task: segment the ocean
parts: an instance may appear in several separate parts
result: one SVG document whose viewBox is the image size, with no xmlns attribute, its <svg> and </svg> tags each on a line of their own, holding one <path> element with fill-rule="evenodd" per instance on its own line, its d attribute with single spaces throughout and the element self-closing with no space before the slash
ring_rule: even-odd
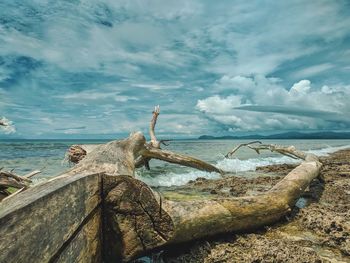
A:
<svg viewBox="0 0 350 263">
<path fill-rule="evenodd" d="M 40 170 L 43 172 L 33 178 L 34 184 L 56 176 L 70 168 L 71 165 L 65 161 L 65 154 L 68 148 L 74 144 L 90 144 L 103 143 L 107 141 L 89 140 L 13 140 L 9 141 L 0 141 L 0 166 L 7 170 L 13 170 L 18 174 L 24 174 L 34 170 Z M 299 161 L 273 153 L 265 152 L 259 155 L 256 152 L 246 148 L 241 148 L 232 159 L 227 159 L 223 156 L 238 144 L 248 142 L 248 140 L 176 140 L 170 142 L 170 146 L 163 146 L 164 149 L 193 156 L 213 164 L 224 170 L 236 175 L 245 176 L 251 176 L 257 167 L 271 164 L 290 163 L 294 163 Z M 221 178 L 218 174 L 199 171 L 191 168 L 179 166 L 156 160 L 152 160 L 150 163 L 151 168 L 150 172 L 143 168 L 136 170 L 136 177 L 141 180 L 152 186 L 177 186 L 186 184 L 188 181 L 193 180 L 199 177 L 210 179 Z M 319 156 L 323 156 L 341 149 L 350 148 L 350 140 L 263 140 L 263 143 L 270 144 L 293 145 L 298 149 L 312 152 Z"/>
</svg>

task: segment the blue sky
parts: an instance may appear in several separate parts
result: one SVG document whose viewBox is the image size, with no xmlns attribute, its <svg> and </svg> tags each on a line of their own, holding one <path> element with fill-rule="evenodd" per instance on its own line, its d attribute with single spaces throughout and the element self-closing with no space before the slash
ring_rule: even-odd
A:
<svg viewBox="0 0 350 263">
<path fill-rule="evenodd" d="M 162 137 L 195 137 L 202 134 L 221 135 L 225 134 L 270 133 L 289 131 L 350 130 L 350 1 L 180 1 L 159 1 L 83 0 L 79 1 L 19 0 L 1 0 L 0 8 L 0 116 L 12 122 L 13 128 L 1 131 L 0 137 L 45 138 L 92 138 L 121 137 L 136 129 L 146 133 L 153 106 L 159 104 L 162 108 L 157 130 Z"/>
</svg>

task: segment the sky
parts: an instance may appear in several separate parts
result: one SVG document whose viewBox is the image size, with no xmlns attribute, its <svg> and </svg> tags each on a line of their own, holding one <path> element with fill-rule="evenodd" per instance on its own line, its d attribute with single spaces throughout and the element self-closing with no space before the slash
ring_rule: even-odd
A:
<svg viewBox="0 0 350 263">
<path fill-rule="evenodd" d="M 0 117 L 11 126 L 0 130 L 0 138 L 106 138 L 121 137 L 138 130 L 147 133 L 153 107 L 159 104 L 161 111 L 156 129 L 160 136 L 168 138 L 192 138 L 202 135 L 237 135 L 257 133 L 263 134 L 291 131 L 313 132 L 318 131 L 350 131 L 350 2 L 338 0 L 290 1 L 224 1 L 106 0 L 1 0 L 0 5 Z"/>
</svg>

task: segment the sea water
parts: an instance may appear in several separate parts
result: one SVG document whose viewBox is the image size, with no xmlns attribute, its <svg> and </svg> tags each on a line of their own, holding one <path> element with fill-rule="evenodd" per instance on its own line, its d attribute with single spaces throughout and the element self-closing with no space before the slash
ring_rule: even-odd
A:
<svg viewBox="0 0 350 263">
<path fill-rule="evenodd" d="M 13 170 L 19 174 L 25 174 L 34 170 L 39 170 L 43 171 L 33 179 L 36 183 L 58 175 L 71 167 L 69 163 L 64 160 L 67 149 L 74 144 L 92 144 L 103 143 L 107 141 L 86 140 L 12 140 L 10 141 L 0 141 L 0 166 L 7 170 Z M 246 140 L 176 140 L 171 142 L 169 146 L 163 146 L 163 148 L 172 151 L 193 156 L 215 165 L 223 170 L 236 174 L 244 176 L 245 172 L 254 171 L 257 167 L 271 164 L 294 163 L 299 161 L 276 153 L 264 152 L 259 155 L 254 151 L 246 148 L 241 148 L 231 159 L 227 159 L 223 156 L 229 151 L 239 144 L 249 142 Z M 205 172 L 156 160 L 150 162 L 151 170 L 149 171 L 143 168 L 136 170 L 136 177 L 142 180 L 152 186 L 164 186 L 185 185 L 189 180 L 194 180 L 199 177 L 210 179 L 220 178 L 219 174 Z M 262 140 L 265 144 L 293 145 L 298 149 L 311 152 L 319 156 L 323 156 L 341 149 L 350 148 L 350 140 Z"/>
</svg>

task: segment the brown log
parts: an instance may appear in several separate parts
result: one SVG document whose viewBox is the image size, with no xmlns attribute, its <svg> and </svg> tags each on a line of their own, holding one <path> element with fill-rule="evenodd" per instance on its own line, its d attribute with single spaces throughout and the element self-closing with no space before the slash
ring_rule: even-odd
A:
<svg viewBox="0 0 350 263">
<path fill-rule="evenodd" d="M 105 207 L 108 218 L 114 218 L 108 222 L 110 230 L 106 235 L 111 240 L 118 240 L 110 244 L 122 244 L 117 251 L 110 246 L 108 250 L 118 254 L 121 259 L 127 261 L 158 247 L 229 232 L 252 230 L 276 222 L 289 213 L 302 193 L 312 180 L 318 176 L 321 166 L 317 160 L 303 162 L 269 191 L 260 195 L 235 198 L 220 198 L 208 200 L 198 200 L 186 201 L 164 200 L 149 187 L 145 184 L 133 178 L 123 176 L 113 177 L 115 186 L 107 190 Z"/>
<path fill-rule="evenodd" d="M 145 143 L 145 147 L 140 156 L 135 159 L 135 168 L 146 167 L 147 170 L 151 170 L 150 169 L 149 163 L 151 159 L 156 159 L 180 165 L 190 167 L 204 171 L 210 172 L 214 172 L 218 173 L 222 175 L 226 173 L 224 171 L 208 163 L 193 157 L 180 154 L 169 151 L 163 150 L 160 147 L 161 144 L 165 144 L 165 142 L 170 140 L 158 140 L 155 134 L 155 128 L 160 111 L 159 105 L 154 108 L 154 110 L 152 113 L 152 118 L 150 122 L 149 131 L 151 142 Z M 85 158 L 88 154 L 92 152 L 96 149 L 102 145 L 74 145 L 69 148 L 67 153 L 67 157 L 70 162 L 74 163 L 78 163 Z"/>
<path fill-rule="evenodd" d="M 201 199 L 188 201 L 164 200 L 148 186 L 142 182 L 132 178 L 135 167 L 135 160 L 141 156 L 160 159 L 179 164 L 185 159 L 187 165 L 192 162 L 192 167 L 202 168 L 200 161 L 190 157 L 186 157 L 162 150 L 148 147 L 145 143 L 145 139 L 141 133 L 136 133 L 125 140 L 113 142 L 97 148 L 86 156 L 70 173 L 102 172 L 106 174 L 104 178 L 104 238 L 109 242 L 105 242 L 105 262 L 116 259 L 126 261 L 146 253 L 154 248 L 228 232 L 252 230 L 278 221 L 290 211 L 301 194 L 313 179 L 317 177 L 321 168 L 321 164 L 316 156 L 298 151 L 293 147 L 285 147 L 273 145 L 260 145 L 260 149 L 254 150 L 270 150 L 302 158 L 304 161 L 268 192 L 255 196 L 249 196 L 237 198 L 221 198 L 205 200 Z M 207 166 L 206 170 L 215 168 Z"/>
<path fill-rule="evenodd" d="M 233 198 L 196 199 L 184 201 L 165 199 L 144 183 L 134 178 L 135 166 L 136 161 L 141 158 L 154 158 L 203 170 L 224 173 L 220 169 L 194 158 L 149 146 L 141 132 L 135 132 L 125 139 L 97 146 L 92 150 L 73 168 L 55 179 L 16 195 L 12 200 L 8 199 L 0 204 L 0 252 L 0 262 L 32 262 L 36 260 L 43 262 L 75 262 L 81 260 L 92 261 L 92 255 L 98 258 L 103 254 L 103 262 L 114 262 L 127 261 L 160 247 L 229 232 L 252 230 L 278 221 L 290 211 L 301 194 L 314 178 L 319 175 L 321 164 L 316 156 L 298 151 L 293 147 L 259 144 L 251 144 L 245 145 L 258 152 L 268 150 L 302 159 L 301 164 L 267 192 L 258 195 Z M 101 234 L 98 227 L 103 228 Z M 101 241 L 103 244 L 101 253 Z"/>
</svg>

